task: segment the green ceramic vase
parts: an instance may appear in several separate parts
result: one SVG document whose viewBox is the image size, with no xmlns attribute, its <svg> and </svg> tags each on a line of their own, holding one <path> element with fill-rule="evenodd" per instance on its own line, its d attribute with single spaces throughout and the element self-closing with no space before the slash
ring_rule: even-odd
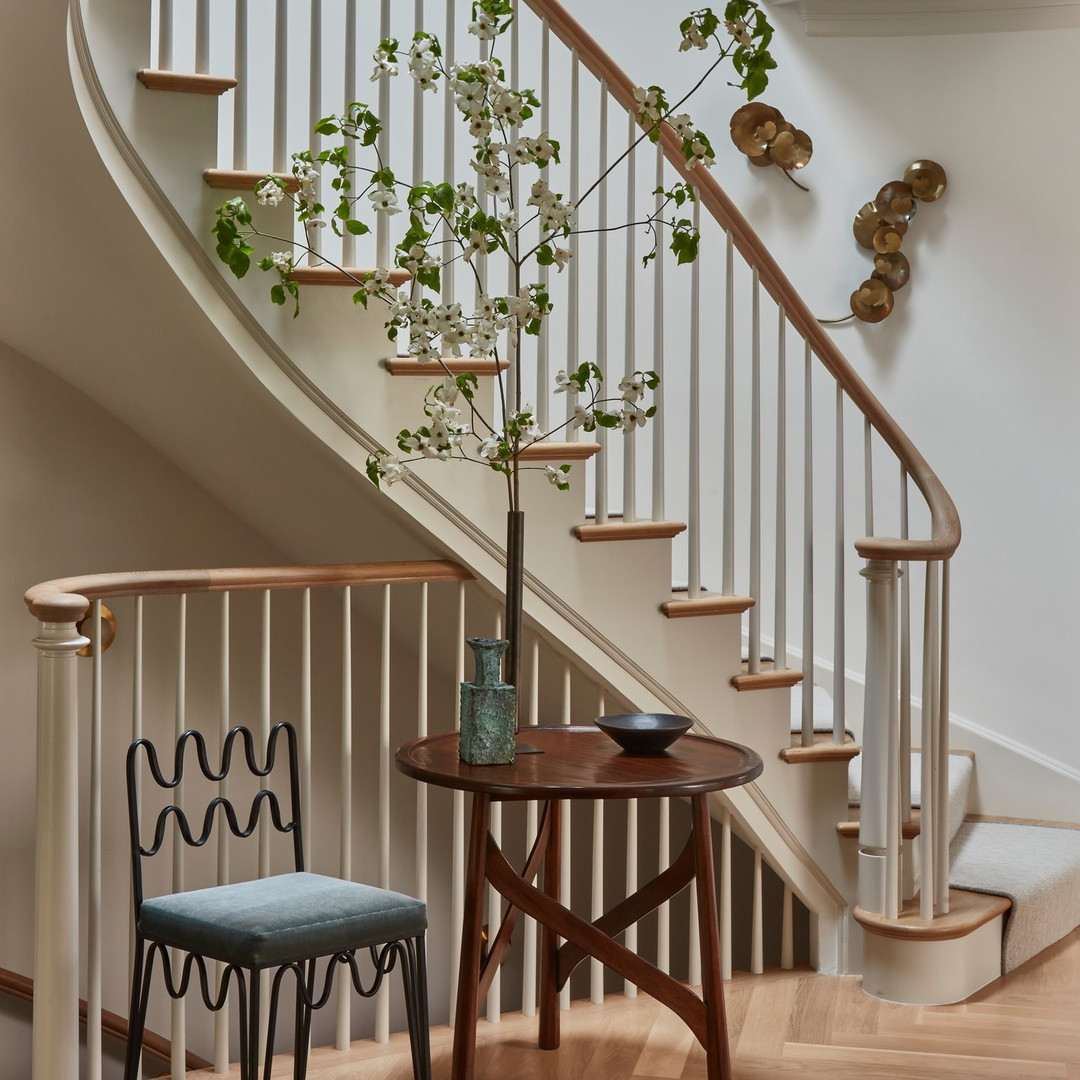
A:
<svg viewBox="0 0 1080 1080">
<path fill-rule="evenodd" d="M 460 732 L 459 755 L 463 762 L 473 765 L 507 764 L 513 762 L 515 754 L 516 718 L 517 711 L 516 688 L 500 679 L 500 660 L 509 643 L 502 639 L 468 638 L 467 643 L 475 655 L 476 671 L 473 682 L 462 682 L 460 689 Z"/>
</svg>

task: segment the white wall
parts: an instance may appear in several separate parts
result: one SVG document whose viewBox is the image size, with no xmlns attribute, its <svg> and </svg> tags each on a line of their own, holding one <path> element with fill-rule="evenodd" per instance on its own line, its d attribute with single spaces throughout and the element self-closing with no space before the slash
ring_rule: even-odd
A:
<svg viewBox="0 0 1080 1080">
<path fill-rule="evenodd" d="M 743 99 L 717 77 L 690 109 L 712 138 L 718 154 L 714 173 L 762 236 L 811 307 L 823 318 L 846 315 L 849 295 L 870 272 L 870 260 L 851 238 L 851 222 L 858 208 L 916 157 L 932 157 L 947 168 L 951 187 L 941 202 L 922 206 L 904 245 L 914 271 L 890 318 L 878 326 L 846 324 L 834 332 L 841 348 L 915 442 L 954 496 L 965 537 L 954 563 L 953 716 L 1011 738 L 1080 779 L 1080 729 L 1074 724 L 1073 671 L 1080 640 L 1080 587 L 1069 570 L 1080 535 L 1080 487 L 1074 477 L 1080 442 L 1074 417 L 1080 402 L 1080 371 L 1074 363 L 1080 338 L 1073 315 L 1074 252 L 1080 229 L 1072 209 L 1080 149 L 1073 136 L 1080 30 L 890 38 L 806 38 L 790 8 L 770 8 L 778 70 L 763 98 L 814 138 L 815 157 L 800 176 L 812 194 L 799 192 L 776 170 L 754 169 L 730 144 L 727 121 Z M 698 54 L 677 54 L 679 8 L 664 31 L 643 36 L 638 27 L 656 19 L 654 5 L 628 0 L 616 20 L 600 0 L 576 0 L 574 12 L 633 79 L 684 91 L 698 69 Z"/>
</svg>

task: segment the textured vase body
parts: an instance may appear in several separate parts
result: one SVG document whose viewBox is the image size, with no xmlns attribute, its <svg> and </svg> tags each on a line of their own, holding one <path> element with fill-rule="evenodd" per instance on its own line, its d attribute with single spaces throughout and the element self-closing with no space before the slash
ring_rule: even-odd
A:
<svg viewBox="0 0 1080 1080">
<path fill-rule="evenodd" d="M 470 638 L 466 641 L 473 651 L 476 663 L 476 673 L 472 682 L 462 682 L 460 689 L 460 734 L 459 755 L 462 761 L 473 765 L 506 764 L 514 761 L 516 726 L 516 688 L 500 681 L 500 660 L 508 645 L 507 640 Z"/>
</svg>

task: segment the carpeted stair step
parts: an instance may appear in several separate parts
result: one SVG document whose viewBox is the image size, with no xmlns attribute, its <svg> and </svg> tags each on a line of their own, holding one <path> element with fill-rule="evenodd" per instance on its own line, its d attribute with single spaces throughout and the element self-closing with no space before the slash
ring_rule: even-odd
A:
<svg viewBox="0 0 1080 1080">
<path fill-rule="evenodd" d="M 1012 900 L 1012 908 L 1006 922 L 1002 947 L 1002 974 L 1011 971 L 1080 926 L 1080 829 L 1011 822 L 963 822 L 950 847 L 951 865 L 950 883 L 953 888 L 1008 897 Z"/>
</svg>

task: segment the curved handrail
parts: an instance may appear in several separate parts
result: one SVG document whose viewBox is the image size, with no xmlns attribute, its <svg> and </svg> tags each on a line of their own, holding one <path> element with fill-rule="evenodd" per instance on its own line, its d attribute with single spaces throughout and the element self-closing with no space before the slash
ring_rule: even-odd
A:
<svg viewBox="0 0 1080 1080">
<path fill-rule="evenodd" d="M 960 520 L 952 499 L 916 447 L 843 356 L 734 203 L 706 170 L 688 168 L 675 132 L 665 125 L 660 136 L 666 159 L 700 194 L 702 204 L 731 235 L 735 246 L 750 265 L 757 268 L 762 285 L 778 304 L 818 357 L 895 454 L 925 498 L 931 513 L 931 539 L 913 540 L 883 537 L 867 537 L 857 540 L 854 547 L 863 558 L 905 561 L 929 561 L 947 559 L 960 543 Z M 615 100 L 630 112 L 637 112 L 633 82 L 558 0 L 523 0 L 543 20 L 563 43 L 576 51 L 581 63 L 597 78 L 604 81 Z"/>
<path fill-rule="evenodd" d="M 73 622 L 85 617 L 92 600 L 125 596 L 318 587 L 387 585 L 473 580 L 473 574 L 463 566 L 447 559 L 372 563 L 121 572 L 55 579 L 32 586 L 23 596 L 28 608 L 41 622 Z"/>
</svg>

